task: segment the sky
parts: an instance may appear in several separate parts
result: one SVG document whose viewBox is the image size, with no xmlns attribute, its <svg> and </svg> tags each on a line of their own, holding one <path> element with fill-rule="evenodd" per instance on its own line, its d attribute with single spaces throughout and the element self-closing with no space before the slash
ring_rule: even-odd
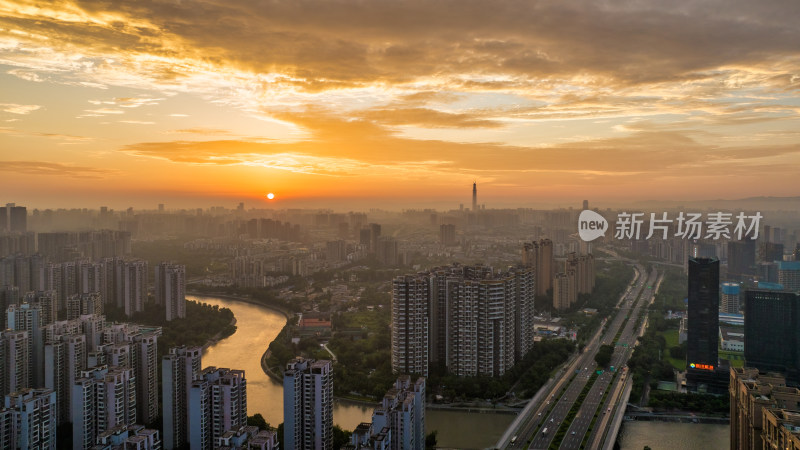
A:
<svg viewBox="0 0 800 450">
<path fill-rule="evenodd" d="M 672 0 L 527 0 L 523 1 L 425 0 L 274 0 L 0 1 L 0 201 L 39 207 L 186 207 L 245 203 L 247 207 L 413 207 L 470 205 L 473 180 L 487 208 L 563 203 L 578 207 L 580 199 L 602 202 L 794 196 L 800 187 L 800 3 L 795 0 Z"/>
</svg>

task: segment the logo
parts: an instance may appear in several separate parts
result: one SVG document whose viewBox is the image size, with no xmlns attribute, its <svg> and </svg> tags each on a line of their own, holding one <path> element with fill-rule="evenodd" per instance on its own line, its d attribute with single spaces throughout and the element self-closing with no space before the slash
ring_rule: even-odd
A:
<svg viewBox="0 0 800 450">
<path fill-rule="evenodd" d="M 603 216 L 591 210 L 583 210 L 580 214 L 578 219 L 579 235 L 582 240 L 588 242 L 605 235 L 608 228 L 608 222 Z"/>
</svg>

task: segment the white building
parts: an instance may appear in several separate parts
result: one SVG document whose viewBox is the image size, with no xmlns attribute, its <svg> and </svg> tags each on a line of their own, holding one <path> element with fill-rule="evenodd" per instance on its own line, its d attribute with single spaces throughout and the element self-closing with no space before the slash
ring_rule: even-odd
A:
<svg viewBox="0 0 800 450">
<path fill-rule="evenodd" d="M 333 375 L 331 361 L 298 358 L 287 364 L 283 379 L 284 393 L 284 448 L 290 448 L 298 450 L 329 450 L 333 448 Z"/>
</svg>

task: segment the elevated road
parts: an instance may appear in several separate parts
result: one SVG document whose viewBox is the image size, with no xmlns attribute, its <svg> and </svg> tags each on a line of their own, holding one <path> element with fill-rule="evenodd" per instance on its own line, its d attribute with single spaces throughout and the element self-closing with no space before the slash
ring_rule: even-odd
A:
<svg viewBox="0 0 800 450">
<path fill-rule="evenodd" d="M 613 382 L 621 377 L 623 373 L 606 371 L 596 374 L 597 369 L 594 357 L 601 344 L 618 341 L 619 345 L 612 356 L 612 363 L 617 369 L 626 363 L 636 339 L 634 331 L 640 308 L 652 300 L 652 292 L 648 287 L 654 284 L 658 275 L 655 271 L 648 276 L 644 276 L 644 267 L 636 265 L 636 276 L 617 304 L 617 312 L 607 323 L 606 331 L 599 330 L 586 345 L 583 352 L 573 359 L 556 377 L 543 387 L 520 414 L 496 445 L 497 448 L 549 448 L 562 424 L 578 400 L 582 399 L 581 407 L 571 413 L 575 415 L 561 443 L 562 448 L 580 448 L 585 445 L 584 438 L 590 439 L 589 431 L 599 429 L 591 425 L 596 414 L 604 415 L 600 408 L 601 404 L 611 407 L 605 392 Z"/>
</svg>

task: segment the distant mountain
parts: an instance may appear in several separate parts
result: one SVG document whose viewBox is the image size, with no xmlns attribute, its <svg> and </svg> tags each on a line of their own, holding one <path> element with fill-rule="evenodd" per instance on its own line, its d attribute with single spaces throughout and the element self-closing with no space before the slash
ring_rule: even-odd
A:
<svg viewBox="0 0 800 450">
<path fill-rule="evenodd" d="M 681 207 L 685 208 L 700 209 L 746 210 L 773 211 L 800 211 L 800 196 L 788 197 L 769 197 L 761 196 L 739 199 L 688 200 L 665 201 L 661 200 L 643 201 L 633 203 L 632 206 L 639 208 L 650 210 L 657 208 L 663 208 L 672 209 Z"/>
</svg>

